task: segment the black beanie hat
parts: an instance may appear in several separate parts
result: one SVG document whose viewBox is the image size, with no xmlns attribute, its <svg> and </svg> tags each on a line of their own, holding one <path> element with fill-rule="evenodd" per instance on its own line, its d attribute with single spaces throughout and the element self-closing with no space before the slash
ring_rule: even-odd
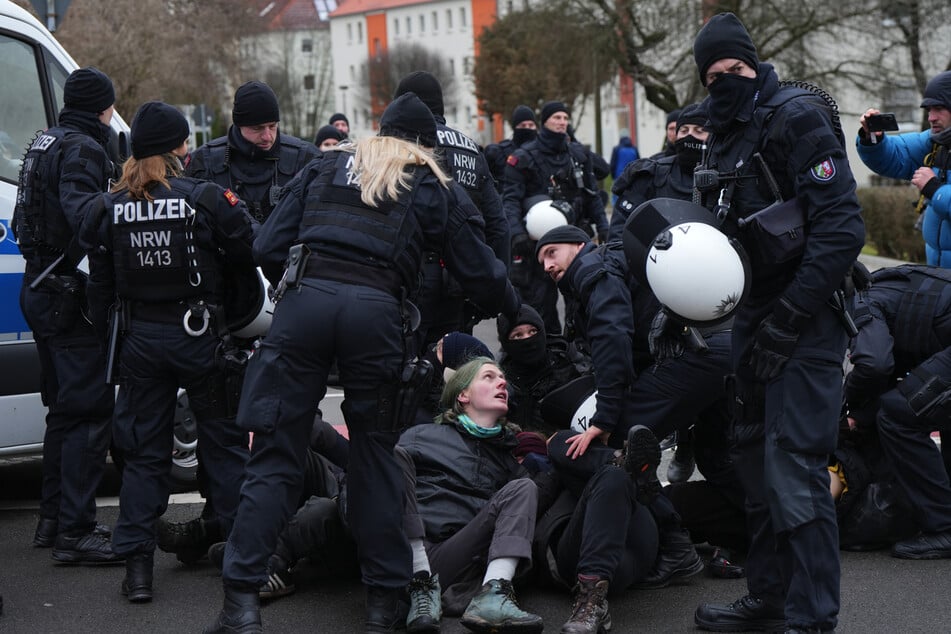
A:
<svg viewBox="0 0 951 634">
<path fill-rule="evenodd" d="M 390 103 L 381 116 L 380 123 L 379 136 L 392 136 L 418 143 L 431 148 L 436 147 L 436 122 L 430 109 L 411 91 L 400 96 Z"/>
<path fill-rule="evenodd" d="M 537 310 L 527 303 L 522 303 L 520 307 L 514 322 L 508 317 L 501 313 L 497 318 L 497 328 L 499 341 L 504 347 L 509 335 L 514 328 L 523 324 L 529 324 L 536 327 L 541 335 L 545 337 L 545 331 L 544 322 Z"/>
<path fill-rule="evenodd" d="M 187 120 L 178 109 L 162 102 L 154 101 L 143 104 L 138 110 L 131 123 L 131 138 L 132 154 L 134 158 L 140 159 L 169 152 L 179 147 L 189 137 L 189 126 Z"/>
<path fill-rule="evenodd" d="M 232 115 L 233 122 L 237 127 L 258 125 L 280 121 L 279 107 L 276 95 L 267 84 L 257 81 L 249 81 L 238 88 L 235 92 Z"/>
<path fill-rule="evenodd" d="M 684 107 L 677 118 L 677 125 L 678 129 L 683 125 L 689 124 L 703 126 L 708 122 L 708 114 L 702 103 L 695 103 Z"/>
<path fill-rule="evenodd" d="M 460 332 L 450 332 L 443 337 L 442 344 L 443 366 L 452 369 L 457 369 L 465 363 L 477 357 L 487 357 L 494 360 L 494 357 L 486 345 L 476 337 Z"/>
<path fill-rule="evenodd" d="M 542 125 L 553 115 L 558 112 L 563 112 L 570 114 L 569 110 L 564 103 L 557 101 L 551 101 L 544 104 L 540 113 L 540 121 Z"/>
<path fill-rule="evenodd" d="M 951 110 L 951 69 L 938 74 L 929 81 L 926 87 L 920 107 L 924 108 L 932 106 L 942 106 Z"/>
<path fill-rule="evenodd" d="M 64 88 L 64 107 L 97 114 L 103 112 L 115 103 L 115 93 L 113 84 L 109 77 L 94 67 L 88 67 L 73 71 L 66 80 Z"/>
<path fill-rule="evenodd" d="M 336 139 L 338 142 L 346 139 L 346 135 L 342 132 L 332 125 L 325 125 L 319 129 L 315 137 L 314 144 L 319 148 L 320 144 L 329 139 Z"/>
<path fill-rule="evenodd" d="M 521 123 L 527 121 L 535 121 L 535 115 L 533 110 L 527 105 L 519 105 L 513 110 L 510 121 L 512 129 L 514 129 Z"/>
<path fill-rule="evenodd" d="M 444 116 L 444 109 L 442 88 L 437 78 L 427 71 L 414 71 L 401 79 L 394 95 L 394 99 L 408 92 L 414 92 L 418 97 L 431 111 L 435 116 Z"/>
<path fill-rule="evenodd" d="M 666 121 L 667 126 L 671 123 L 677 122 L 682 111 L 682 109 L 675 109 L 667 114 Z"/>
<path fill-rule="evenodd" d="M 706 87 L 706 74 L 709 67 L 719 60 L 731 58 L 741 60 L 756 71 L 759 62 L 754 44 L 746 28 L 733 13 L 721 13 L 711 17 L 696 36 L 693 47 L 695 60 L 697 65 L 701 83 Z"/>
<path fill-rule="evenodd" d="M 576 244 L 589 242 L 591 238 L 579 227 L 572 225 L 563 225 L 554 228 L 545 233 L 537 242 L 535 252 L 536 260 L 541 249 L 548 244 Z"/>
<path fill-rule="evenodd" d="M 333 125 L 336 121 L 340 121 L 340 120 L 344 121 L 349 128 L 349 121 L 346 116 L 342 113 L 337 112 L 332 115 L 329 120 L 329 125 Z"/>
</svg>

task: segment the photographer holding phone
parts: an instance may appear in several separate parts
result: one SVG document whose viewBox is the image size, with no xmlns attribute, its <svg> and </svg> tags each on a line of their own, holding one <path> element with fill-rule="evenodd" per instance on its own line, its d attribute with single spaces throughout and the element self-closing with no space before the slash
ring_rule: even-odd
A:
<svg viewBox="0 0 951 634">
<path fill-rule="evenodd" d="M 910 181 L 922 194 L 917 210 L 923 214 L 919 220 L 926 246 L 926 256 L 928 265 L 951 268 L 951 152 L 951 71 L 943 71 L 930 80 L 926 87 L 921 106 L 927 113 L 929 128 L 924 131 L 885 136 L 884 130 L 897 128 L 882 124 L 882 115 L 877 109 L 869 108 L 860 119 L 861 126 L 857 138 L 857 150 L 862 161 L 876 173 L 887 177 Z"/>
</svg>

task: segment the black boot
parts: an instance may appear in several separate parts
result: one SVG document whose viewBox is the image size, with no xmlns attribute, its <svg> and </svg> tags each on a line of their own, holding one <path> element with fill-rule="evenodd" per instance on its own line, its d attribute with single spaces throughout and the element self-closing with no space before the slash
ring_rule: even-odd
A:
<svg viewBox="0 0 951 634">
<path fill-rule="evenodd" d="M 659 552 L 653 569 L 644 580 L 635 585 L 639 588 L 662 588 L 675 581 L 687 579 L 701 572 L 704 568 L 704 564 L 691 541 L 689 533 L 678 525 L 661 529 Z"/>
<path fill-rule="evenodd" d="M 409 606 L 401 601 L 402 590 L 398 588 L 388 588 L 372 586 L 367 586 L 366 609 L 367 617 L 365 627 L 366 633 L 394 632 L 399 626 L 404 626 Z"/>
<path fill-rule="evenodd" d="M 225 594 L 223 607 L 213 625 L 204 630 L 204 634 L 258 634 L 263 633 L 263 629 L 260 616 L 259 597 L 258 590 L 244 591 L 225 585 L 224 590 Z"/>
<path fill-rule="evenodd" d="M 153 596 L 152 591 L 153 569 L 153 553 L 148 553 L 136 553 L 128 556 L 125 561 L 126 569 L 126 575 L 121 584 L 121 594 L 133 603 L 151 602 Z"/>
<path fill-rule="evenodd" d="M 224 539 L 219 521 L 215 519 L 207 519 L 199 517 L 183 523 L 169 522 L 159 517 L 156 523 L 156 543 L 159 549 L 165 552 L 176 554 L 178 560 L 187 565 L 195 564 L 207 555 L 208 549 L 214 544 L 220 542 Z"/>
</svg>

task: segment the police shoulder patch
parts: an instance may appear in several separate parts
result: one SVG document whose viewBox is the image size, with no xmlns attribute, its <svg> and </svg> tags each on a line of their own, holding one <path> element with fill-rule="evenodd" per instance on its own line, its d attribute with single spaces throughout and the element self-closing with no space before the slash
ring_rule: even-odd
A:
<svg viewBox="0 0 951 634">
<path fill-rule="evenodd" d="M 506 161 L 507 164 L 514 167 L 518 164 L 518 159 L 516 155 L 512 154 L 510 155 L 509 155 Z"/>
<path fill-rule="evenodd" d="M 233 193 L 230 189 L 226 189 L 223 193 L 224 197 L 229 204 L 229 205 L 233 207 L 237 205 L 240 201 L 237 195 Z"/>
<path fill-rule="evenodd" d="M 826 182 L 831 181 L 835 176 L 836 170 L 831 156 L 810 168 L 810 173 L 813 179 L 818 182 Z"/>
</svg>

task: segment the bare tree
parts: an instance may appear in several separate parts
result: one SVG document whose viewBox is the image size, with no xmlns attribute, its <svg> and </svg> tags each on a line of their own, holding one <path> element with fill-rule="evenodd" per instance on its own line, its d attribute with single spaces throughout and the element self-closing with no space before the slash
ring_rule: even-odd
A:
<svg viewBox="0 0 951 634">
<path fill-rule="evenodd" d="M 454 99 L 457 88 L 456 80 L 446 67 L 445 59 L 438 53 L 418 44 L 398 44 L 380 52 L 366 61 L 361 68 L 362 85 L 355 93 L 358 102 L 370 111 L 373 118 L 378 119 L 395 92 L 400 80 L 406 75 L 414 71 L 428 71 L 436 77 L 442 88 L 444 101 L 448 103 Z"/>
</svg>

